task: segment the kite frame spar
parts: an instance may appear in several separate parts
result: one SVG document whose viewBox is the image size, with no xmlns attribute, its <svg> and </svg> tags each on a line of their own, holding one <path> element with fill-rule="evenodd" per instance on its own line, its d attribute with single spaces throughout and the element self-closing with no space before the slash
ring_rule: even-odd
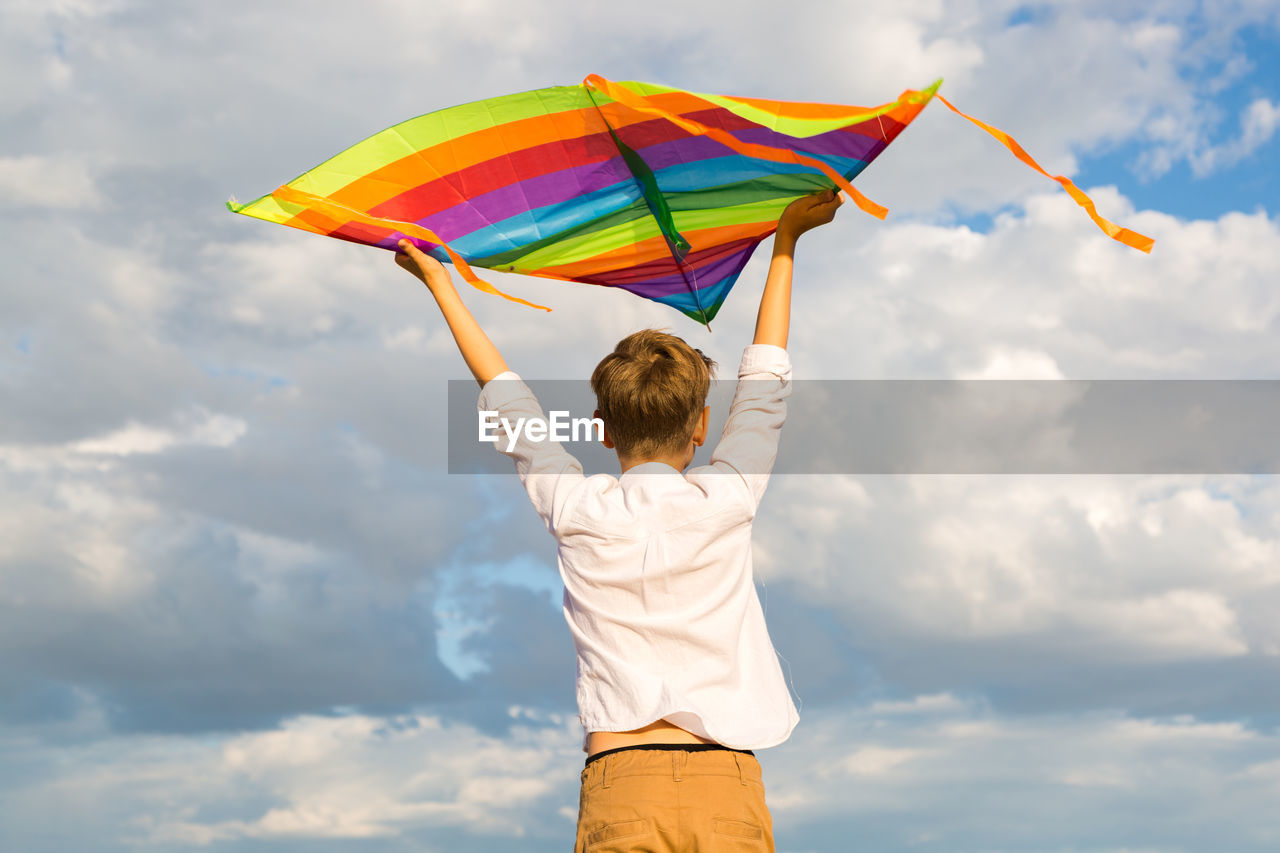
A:
<svg viewBox="0 0 1280 853">
<path fill-rule="evenodd" d="M 896 101 L 872 108 L 786 102 L 702 94 L 647 83 L 616 83 L 591 74 L 577 87 L 553 87 L 446 109 L 412 119 L 367 138 L 268 194 L 247 204 L 227 203 L 229 210 L 314 232 L 394 250 L 401 236 L 453 264 L 472 286 L 533 307 L 549 309 L 499 291 L 473 273 L 472 264 L 557 279 L 616 285 L 677 308 L 699 322 L 709 324 L 756 246 L 772 232 L 780 209 L 794 198 L 826 185 L 841 188 L 862 210 L 883 220 L 888 210 L 866 198 L 850 183 L 933 98 L 942 80 L 923 90 L 905 90 Z M 472 234 L 445 240 L 436 232 L 449 223 L 442 218 L 420 217 L 413 221 L 388 215 L 388 208 L 415 214 L 413 207 L 394 203 L 432 185 L 456 202 L 453 210 L 472 205 L 461 165 L 499 163 L 515 176 L 510 157 L 519 150 L 502 132 L 522 121 L 539 121 L 542 133 L 563 133 L 562 146 L 585 140 L 586 114 L 597 116 L 613 145 L 596 140 L 593 157 L 616 158 L 613 176 L 625 185 L 628 171 L 634 185 L 624 191 L 630 212 L 613 238 L 631 242 L 593 257 L 564 251 L 567 243 L 556 233 L 515 247 L 525 253 L 476 253 L 458 249 Z M 758 165 L 778 179 L 762 204 L 689 208 L 696 195 L 664 192 L 649 162 L 621 136 L 653 124 L 677 144 L 716 150 Z M 992 135 L 1026 164 L 1059 183 L 1109 237 L 1148 253 L 1154 241 L 1099 217 L 1091 200 L 1066 177 L 1049 175 L 1008 134 L 963 113 L 938 94 L 944 105 Z M 696 254 L 728 243 L 700 245 L 713 231 L 719 240 L 728 231 L 738 243 L 728 264 L 722 259 L 711 284 L 699 284 Z M 843 134 L 861 133 L 866 153 L 853 159 L 817 154 L 824 141 Z M 671 288 L 677 272 L 685 292 L 646 293 L 653 283 L 618 277 L 660 266 Z M 441 171 L 424 153 L 457 144 L 460 148 L 442 159 L 460 166 L 452 172 Z M 746 216 L 728 228 L 689 229 L 717 216 L 722 223 Z M 683 217 L 688 238 L 677 226 Z M 701 187 L 708 195 L 723 188 Z"/>
</svg>

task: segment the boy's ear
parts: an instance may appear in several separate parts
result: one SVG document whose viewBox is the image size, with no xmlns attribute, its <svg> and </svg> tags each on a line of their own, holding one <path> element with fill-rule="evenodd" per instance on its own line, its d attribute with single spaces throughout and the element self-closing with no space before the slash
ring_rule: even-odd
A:
<svg viewBox="0 0 1280 853">
<path fill-rule="evenodd" d="M 695 446 L 702 446 L 706 440 L 709 427 L 709 406 L 704 406 L 694 430 L 692 439 Z"/>
<path fill-rule="evenodd" d="M 610 435 L 607 425 L 604 425 L 602 431 L 602 443 L 605 448 L 609 449 L 613 449 L 615 445 Z M 593 418 L 600 419 L 603 425 L 603 420 L 600 412 L 597 408 L 593 413 Z"/>
</svg>

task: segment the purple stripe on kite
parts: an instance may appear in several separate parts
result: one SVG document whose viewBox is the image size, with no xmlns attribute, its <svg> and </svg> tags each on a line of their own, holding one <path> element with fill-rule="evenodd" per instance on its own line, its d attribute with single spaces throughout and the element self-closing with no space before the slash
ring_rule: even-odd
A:
<svg viewBox="0 0 1280 853">
<path fill-rule="evenodd" d="M 798 139 L 758 126 L 733 130 L 734 137 L 746 142 L 784 148 L 827 159 L 835 157 L 853 161 L 861 161 L 864 166 L 876 157 L 887 145 L 884 141 L 861 134 L 839 130 L 804 139 Z M 741 155 L 716 141 L 704 136 L 690 136 L 645 146 L 639 139 L 632 138 L 624 129 L 619 135 L 625 143 L 637 150 L 652 170 L 656 171 L 676 165 L 700 162 L 707 159 Z M 766 164 L 772 161 L 756 161 L 761 163 L 760 175 L 773 174 L 775 170 Z M 853 166 L 849 164 L 836 164 L 844 172 Z"/>
<path fill-rule="evenodd" d="M 726 110 L 718 108 L 686 113 L 685 117 L 706 125 L 724 130 L 743 141 L 823 155 L 834 155 L 869 161 L 868 152 L 879 150 L 896 136 L 906 126 L 888 116 L 877 117 L 810 137 L 795 137 L 775 131 L 742 118 Z M 632 148 L 645 151 L 646 162 L 649 150 L 664 139 L 669 139 L 673 128 L 661 122 L 643 122 L 621 129 L 618 135 Z M 681 144 L 694 140 L 711 141 L 705 136 L 683 135 L 674 143 Z"/>
<path fill-rule="evenodd" d="M 791 172 L 795 170 L 773 161 L 756 159 L 739 154 L 720 144 L 704 137 L 697 137 L 653 146 L 640 150 L 641 155 L 652 170 L 656 172 L 676 166 L 729 157 L 737 157 L 745 163 L 755 164 L 759 176 Z M 804 154 L 828 161 L 840 171 L 846 171 L 859 162 L 864 166 L 882 151 L 886 145 L 876 140 L 869 140 L 865 137 L 850 136 L 842 151 L 818 150 L 806 147 L 792 149 Z M 770 130 L 756 129 L 761 133 L 772 134 Z M 759 139 L 743 139 L 747 142 L 757 142 Z M 834 147 L 829 143 L 822 147 L 829 149 Z M 804 170 L 813 171 L 812 167 L 804 166 Z"/>
<path fill-rule="evenodd" d="M 741 156 L 728 147 L 705 136 L 695 136 L 665 142 L 636 149 L 650 169 L 655 171 L 676 165 L 694 163 L 709 159 L 733 156 Z M 623 137 L 624 143 L 630 145 L 630 141 Z"/>
<path fill-rule="evenodd" d="M 657 298 L 673 294 L 690 292 L 690 283 L 696 283 L 699 291 L 712 287 L 742 269 L 758 242 L 754 241 L 737 252 L 722 256 L 702 266 L 694 266 L 692 272 L 685 271 L 689 277 L 687 283 L 684 276 L 678 272 L 653 278 L 642 282 L 618 283 L 610 281 L 608 275 L 590 277 L 590 282 L 614 286 L 648 298 Z"/>
<path fill-rule="evenodd" d="M 799 140 L 765 128 L 751 128 L 733 132 L 734 136 L 744 142 L 791 148 L 805 154 L 824 156 L 833 156 L 861 160 L 867 163 L 888 145 L 884 140 L 838 130 Z"/>
<path fill-rule="evenodd" d="M 692 111 L 680 114 L 685 118 L 738 135 L 738 131 L 766 127 L 719 107 L 710 109 Z M 906 126 L 889 115 L 882 115 L 826 132 L 850 135 L 860 135 L 882 140 L 886 137 L 891 141 Z M 670 138 L 672 128 L 663 120 L 642 122 L 626 127 L 623 132 L 630 134 L 641 147 L 652 144 L 664 138 Z M 793 137 L 779 132 L 778 136 L 790 141 L 782 143 L 786 148 L 804 144 L 805 140 L 818 138 L 828 134 L 821 134 L 811 137 Z"/>
<path fill-rule="evenodd" d="M 635 179 L 620 157 L 610 161 L 578 167 L 531 178 L 475 197 L 419 220 L 418 224 L 429 228 L 450 242 L 518 215 L 624 183 L 632 183 Z M 716 142 L 701 137 L 673 141 L 645 149 L 643 157 L 653 170 L 714 158 L 740 156 Z M 761 161 L 760 175 L 774 174 L 775 170 L 765 161 Z M 613 211 L 595 211 L 592 219 Z M 510 247 L 493 247 L 493 252 L 501 251 Z M 548 235 L 540 234 L 528 239 L 539 239 Z"/>
<path fill-rule="evenodd" d="M 698 292 L 696 302 L 694 295 L 688 292 L 679 292 L 655 298 L 656 302 L 670 306 L 687 313 L 695 319 L 699 319 L 699 309 L 708 314 L 716 313 L 738 279 L 749 258 L 744 257 L 742 267 L 725 277 L 718 283 Z"/>
<path fill-rule="evenodd" d="M 619 157 L 609 161 L 553 172 L 506 186 L 461 202 L 451 207 L 420 220 L 418 224 L 429 227 L 448 242 L 532 209 L 559 203 L 624 182 L 635 181 L 623 158 Z M 645 148 L 643 156 L 650 168 L 656 170 L 674 165 L 727 156 L 739 156 L 722 145 L 704 137 L 697 137 L 671 141 Z"/>
<path fill-rule="evenodd" d="M 620 157 L 614 160 L 560 171 L 522 181 L 484 194 L 427 217 L 418 223 L 429 228 L 448 242 L 530 210 L 563 202 L 582 195 L 634 180 L 629 170 Z"/>
</svg>

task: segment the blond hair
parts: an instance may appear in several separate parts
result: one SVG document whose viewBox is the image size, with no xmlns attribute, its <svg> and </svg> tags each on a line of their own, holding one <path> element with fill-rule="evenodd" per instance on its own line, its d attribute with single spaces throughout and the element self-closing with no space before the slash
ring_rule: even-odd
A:
<svg viewBox="0 0 1280 853">
<path fill-rule="evenodd" d="M 591 378 L 591 386 L 597 397 L 597 408 L 619 453 L 626 456 L 650 457 L 683 449 L 690 439 L 706 402 L 715 362 L 680 338 L 662 331 L 647 329 L 626 336 L 596 367 Z"/>
</svg>

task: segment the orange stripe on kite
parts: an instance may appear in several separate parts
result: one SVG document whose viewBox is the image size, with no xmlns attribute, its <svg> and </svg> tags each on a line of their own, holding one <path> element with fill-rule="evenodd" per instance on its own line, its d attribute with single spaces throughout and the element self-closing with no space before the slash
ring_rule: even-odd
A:
<svg viewBox="0 0 1280 853">
<path fill-rule="evenodd" d="M 712 128 L 669 111 L 653 103 L 651 97 L 639 95 L 626 88 L 593 74 L 584 79 L 583 85 L 591 86 L 603 92 L 616 101 L 638 111 L 660 116 L 694 135 L 704 135 L 745 156 L 776 162 L 789 163 L 817 168 L 846 192 L 859 208 L 883 221 L 889 210 L 862 195 L 850 182 L 824 162 L 795 152 L 757 143 L 745 143 L 725 131 Z"/>
<path fill-rule="evenodd" d="M 302 205 L 330 217 L 338 222 L 346 221 L 356 222 L 375 227 L 393 227 L 409 237 L 415 237 L 441 246 L 464 279 L 481 291 L 497 295 L 514 302 L 548 311 L 552 309 L 505 293 L 476 276 L 468 263 L 431 230 L 414 223 L 378 218 L 334 202 L 327 198 L 308 193 L 286 185 L 278 188 L 270 194 L 275 198 Z"/>
<path fill-rule="evenodd" d="M 941 95 L 937 95 L 938 99 L 955 113 L 968 120 L 981 128 L 1004 145 L 1020 160 L 1043 175 L 1059 183 L 1078 205 L 1085 209 L 1094 222 L 1109 236 L 1117 241 L 1146 253 L 1150 253 L 1154 244 L 1154 239 L 1119 226 L 1100 216 L 1092 200 L 1069 179 L 1060 175 L 1051 175 L 1040 166 L 1021 146 L 1018 142 L 1006 133 L 998 129 L 962 112 Z"/>
<path fill-rule="evenodd" d="M 340 204 L 363 208 L 372 208 L 421 183 L 422 168 L 425 163 L 450 163 L 449 169 L 436 169 L 437 176 L 442 177 L 514 152 L 553 142 L 607 132 L 607 128 L 599 124 L 596 106 L 589 106 L 527 117 L 469 133 L 408 154 L 359 177 L 332 193 L 329 197 Z M 648 97 L 663 110 L 662 115 L 723 108 L 685 92 L 672 92 Z M 617 110 L 609 116 L 615 130 L 652 119 Z M 466 200 L 460 193 L 459 202 Z"/>
<path fill-rule="evenodd" d="M 590 107 L 531 117 L 484 129 L 416 151 L 361 176 L 334 192 L 332 198 L 345 205 L 373 208 L 421 183 L 424 164 L 452 162 L 448 169 L 433 169 L 435 177 L 442 177 L 473 166 L 493 160 L 511 152 L 567 138 L 574 138 L 590 133 L 603 133 L 604 127 L 590 127 L 588 122 L 597 123 Z M 459 202 L 466 199 L 459 193 Z"/>
</svg>

